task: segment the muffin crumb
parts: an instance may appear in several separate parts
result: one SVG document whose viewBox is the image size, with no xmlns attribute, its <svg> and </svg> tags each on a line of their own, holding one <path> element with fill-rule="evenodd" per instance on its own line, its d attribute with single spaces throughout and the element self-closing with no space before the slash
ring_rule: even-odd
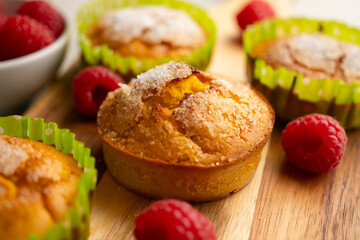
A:
<svg viewBox="0 0 360 240">
<path fill-rule="evenodd" d="M 140 75 L 132 81 L 133 87 L 125 86 L 117 90 L 104 101 L 98 116 L 99 133 L 122 149 L 141 156 L 159 159 L 163 161 L 187 165 L 203 165 L 214 166 L 234 161 L 243 153 L 252 148 L 265 137 L 273 118 L 266 103 L 253 91 L 245 84 L 239 85 L 240 89 L 236 90 L 224 80 L 213 75 L 200 72 L 190 66 L 180 62 L 172 62 L 159 66 Z M 113 130 L 118 134 L 114 139 Z"/>
</svg>

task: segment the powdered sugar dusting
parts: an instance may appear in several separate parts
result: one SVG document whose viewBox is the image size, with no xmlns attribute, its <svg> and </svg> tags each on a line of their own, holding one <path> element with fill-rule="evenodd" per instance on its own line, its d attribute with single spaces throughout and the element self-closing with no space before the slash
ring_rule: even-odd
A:
<svg viewBox="0 0 360 240">
<path fill-rule="evenodd" d="M 326 58 L 335 59 L 339 57 L 342 53 L 340 49 L 339 50 L 339 45 L 338 41 L 332 38 L 320 35 L 310 34 L 303 34 L 292 38 L 294 39 L 292 39 L 289 43 L 290 49 L 296 51 L 296 50 L 300 50 L 308 52 L 313 54 L 319 58 Z"/>
<path fill-rule="evenodd" d="M 238 159 L 242 152 L 255 146 L 258 140 L 263 138 L 271 124 L 270 113 L 266 104 L 246 84 L 240 84 L 236 88 L 221 77 L 212 74 L 202 73 L 192 67 L 181 62 L 171 62 L 157 67 L 142 74 L 132 81 L 133 88 L 125 85 L 109 95 L 102 105 L 98 119 L 101 134 L 116 144 L 120 149 L 124 149 L 140 156 L 159 159 L 169 162 L 174 162 L 189 165 L 193 164 L 218 165 Z M 169 108 L 163 98 L 170 98 L 181 95 L 181 100 Z M 201 82 L 209 87 L 194 90 L 188 80 L 194 81 L 194 87 Z M 173 95 L 168 95 L 170 88 Z M 188 78 L 195 73 L 194 78 Z M 190 89 L 183 93 L 183 89 Z M 242 90 L 234 90 L 238 87 Z"/>
<path fill-rule="evenodd" d="M 211 83 L 218 85 L 220 85 L 224 86 L 228 89 L 230 90 L 234 88 L 234 86 L 230 83 L 227 81 L 223 79 L 214 79 L 216 80 L 212 80 Z"/>
<path fill-rule="evenodd" d="M 146 7 L 130 8 L 126 8 L 109 13 L 102 18 L 99 22 L 99 26 L 104 29 L 104 33 L 105 37 L 112 41 L 118 42 L 125 44 L 130 42 L 135 39 L 140 39 L 150 44 L 168 43 L 174 46 L 181 47 L 196 47 L 202 44 L 206 36 L 200 25 L 198 23 L 185 13 L 181 11 L 162 6 L 144 6 Z"/>
<path fill-rule="evenodd" d="M 347 78 L 351 79 L 351 78 L 355 79 L 359 79 L 360 77 L 360 48 L 357 46 L 348 45 L 344 45 L 344 48 L 345 56 L 341 64 L 341 68 L 344 72 Z"/>
<path fill-rule="evenodd" d="M 254 139 L 251 134 L 260 134 L 264 132 L 265 128 L 269 126 L 269 115 L 265 104 L 261 103 L 254 93 L 251 93 L 241 96 L 232 95 L 235 94 L 222 86 L 214 86 L 212 89 L 196 93 L 184 100 L 179 107 L 174 110 L 174 115 L 177 121 L 186 136 L 190 138 L 199 145 L 204 152 L 217 152 L 224 156 L 230 160 L 240 152 L 248 148 L 249 145 L 254 144 Z"/>
<path fill-rule="evenodd" d="M 141 97 L 137 94 L 134 93 L 132 88 L 124 84 L 114 92 L 115 96 L 115 103 L 114 101 L 116 113 L 115 120 L 112 124 L 117 133 L 121 134 L 125 131 L 130 128 L 137 123 L 137 121 L 142 115 L 143 102 L 141 101 Z"/>
<path fill-rule="evenodd" d="M 293 37 L 289 43 L 289 47 L 292 57 L 298 62 L 302 64 L 307 67 L 327 71 L 325 72 L 333 73 L 335 70 L 336 60 L 341 57 L 343 53 L 340 48 L 339 42 L 336 40 L 326 36 L 310 34 L 304 34 L 297 36 Z"/>
<path fill-rule="evenodd" d="M 342 79 L 349 83 L 355 80 L 360 81 L 360 47 L 357 45 L 342 41 L 320 33 L 314 34 L 301 34 L 270 41 L 256 48 L 258 52 L 254 51 L 254 55 L 259 57 L 275 68 L 282 66 L 288 69 L 303 75 L 308 78 L 317 79 L 331 78 L 332 79 Z M 307 83 L 306 78 L 304 83 Z M 290 57 L 288 60 L 286 56 Z"/>
<path fill-rule="evenodd" d="M 137 76 L 137 80 L 136 78 L 133 82 L 134 86 L 136 92 L 142 96 L 142 99 L 145 99 L 151 96 L 158 95 L 167 83 L 171 81 L 171 80 L 185 78 L 191 75 L 195 69 L 195 68 L 181 62 L 173 62 L 172 62 L 158 66 L 148 71 Z"/>
<path fill-rule="evenodd" d="M 123 84 L 116 90 L 108 95 L 100 108 L 98 115 L 98 120 L 103 129 L 101 131 L 110 138 L 116 138 L 118 133 L 119 137 L 127 130 L 133 127 L 143 115 L 144 107 L 144 100 L 151 96 L 161 95 L 160 94 L 167 83 L 175 79 L 179 79 L 188 77 L 194 72 L 198 71 L 194 68 L 181 62 L 172 62 L 158 66 L 142 74 L 138 75 L 136 79 L 131 80 L 130 86 Z M 111 132 L 112 128 L 115 132 Z"/>
<path fill-rule="evenodd" d="M 40 181 L 42 179 L 50 179 L 53 181 L 60 181 L 62 172 L 58 170 L 67 168 L 65 167 L 62 161 L 57 161 L 55 157 L 50 158 L 45 154 L 41 154 L 38 159 L 39 163 L 40 164 L 34 164 L 32 168 L 28 169 L 27 170 L 26 176 L 27 182 L 32 183 L 36 183 Z"/>
<path fill-rule="evenodd" d="M 11 144 L 5 140 L 6 136 L 0 136 L 0 174 L 7 176 L 13 175 L 21 164 L 24 162 L 28 159 L 28 155 L 26 151 L 25 151 L 19 146 Z"/>
</svg>

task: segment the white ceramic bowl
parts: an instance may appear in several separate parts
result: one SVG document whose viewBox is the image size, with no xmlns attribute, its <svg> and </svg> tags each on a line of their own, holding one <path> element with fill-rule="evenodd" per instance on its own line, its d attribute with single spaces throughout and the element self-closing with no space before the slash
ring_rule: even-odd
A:
<svg viewBox="0 0 360 240">
<path fill-rule="evenodd" d="M 60 10 L 65 22 L 65 28 L 62 34 L 53 43 L 42 49 L 33 53 L 17 58 L 5 61 L 0 61 L 0 115 L 13 111 L 17 107 L 23 104 L 33 96 L 47 83 L 54 77 L 64 57 L 69 37 L 69 23 L 64 15 Z"/>
</svg>

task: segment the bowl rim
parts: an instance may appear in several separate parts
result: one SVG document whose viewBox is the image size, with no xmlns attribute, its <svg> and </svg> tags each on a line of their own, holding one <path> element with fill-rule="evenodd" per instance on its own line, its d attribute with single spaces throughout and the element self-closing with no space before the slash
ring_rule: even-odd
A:
<svg viewBox="0 0 360 240">
<path fill-rule="evenodd" d="M 49 53 L 53 51 L 54 51 L 67 43 L 69 37 L 70 31 L 70 24 L 69 17 L 58 6 L 54 4 L 51 5 L 59 12 L 59 13 L 62 17 L 65 23 L 65 26 L 63 31 L 59 37 L 52 43 L 47 46 L 32 53 L 19 57 L 3 61 L 0 61 L 0 71 L 6 69 L 10 67 L 14 67 L 26 64 L 30 62 L 35 61 L 45 56 Z"/>
</svg>

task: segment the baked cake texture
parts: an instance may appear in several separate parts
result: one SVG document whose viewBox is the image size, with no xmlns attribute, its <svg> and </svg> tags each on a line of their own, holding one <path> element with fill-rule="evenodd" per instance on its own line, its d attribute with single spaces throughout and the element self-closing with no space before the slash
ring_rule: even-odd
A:
<svg viewBox="0 0 360 240">
<path fill-rule="evenodd" d="M 243 44 L 247 56 L 248 76 L 253 86 L 266 97 L 274 109 L 279 120 L 290 121 L 302 116 L 313 113 L 317 113 L 329 115 L 336 119 L 346 129 L 360 128 L 360 30 L 342 23 L 331 21 L 301 18 L 291 18 L 289 19 L 271 19 L 257 23 L 247 28 L 243 34 Z"/>
<path fill-rule="evenodd" d="M 360 46 L 340 41 L 334 38 L 318 33 L 302 33 L 304 34 L 295 35 L 268 41 L 261 43 L 255 47 L 252 53 L 252 57 L 263 59 L 271 66 L 276 69 L 281 66 L 289 70 L 294 71 L 307 77 L 320 80 L 325 78 L 338 79 L 342 79 L 350 84 L 353 80 L 360 81 Z"/>
<path fill-rule="evenodd" d="M 259 162 L 261 151 L 267 141 L 272 129 L 274 121 L 274 114 L 269 104 L 251 88 L 243 83 L 239 89 L 234 89 L 227 81 L 214 75 L 201 72 L 194 68 L 181 62 L 171 62 L 152 69 L 145 73 L 141 74 L 128 85 L 122 85 L 108 96 L 100 108 L 98 115 L 99 132 L 103 140 L 104 146 L 104 157 L 110 171 L 119 182 L 129 189 L 148 196 L 157 198 L 168 197 L 174 197 L 190 201 L 207 201 L 225 197 L 243 187 L 251 178 Z"/>
<path fill-rule="evenodd" d="M 187 14 L 182 11 L 163 6 L 155 6 L 145 5 L 147 6 L 129 7 L 113 11 L 106 14 L 88 31 L 88 35 L 94 46 L 108 45 L 114 52 L 122 56 L 134 56 L 139 58 L 179 57 L 188 54 L 191 50 L 199 48 L 206 42 L 207 38 L 206 33 L 198 23 Z"/>
<path fill-rule="evenodd" d="M 74 204 L 74 200 L 77 195 L 77 180 L 81 177 L 82 171 L 75 160 L 52 147 L 42 143 L 25 139 L 0 135 L 0 239 L 5 239 L 9 240 L 29 237 L 29 233 L 41 235 L 45 233 L 46 229 L 54 225 L 56 221 L 64 220 L 66 211 Z"/>
</svg>

